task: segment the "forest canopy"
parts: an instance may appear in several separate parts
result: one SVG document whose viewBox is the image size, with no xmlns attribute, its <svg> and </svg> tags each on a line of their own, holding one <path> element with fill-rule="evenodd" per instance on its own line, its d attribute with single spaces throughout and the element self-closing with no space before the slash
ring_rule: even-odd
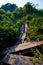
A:
<svg viewBox="0 0 43 65">
<path fill-rule="evenodd" d="M 27 31 L 28 35 L 28 39 L 29 41 L 34 40 L 36 41 L 37 39 L 42 40 L 43 40 L 43 9 L 39 10 L 32 6 L 31 3 L 27 2 L 29 3 L 25 4 L 23 8 L 19 7 L 19 9 L 16 4 L 12 4 L 8 3 L 4 5 L 1 6 L 0 11 L 0 48 L 5 48 L 10 46 L 14 44 L 16 44 L 17 41 L 20 35 L 20 29 L 22 25 L 23 22 L 26 21 L 28 25 L 28 33 Z"/>
</svg>

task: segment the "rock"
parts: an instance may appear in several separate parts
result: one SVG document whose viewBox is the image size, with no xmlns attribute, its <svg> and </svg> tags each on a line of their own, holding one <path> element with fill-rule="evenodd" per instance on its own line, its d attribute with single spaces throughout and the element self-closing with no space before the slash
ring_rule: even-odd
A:
<svg viewBox="0 0 43 65">
<path fill-rule="evenodd" d="M 30 57 L 19 55 L 10 54 L 6 56 L 2 61 L 2 62 L 12 65 L 33 65 L 33 63 L 34 62 L 30 61 L 30 58 L 34 60 L 38 60 L 36 59 L 32 57 L 33 58 Z M 43 65 L 43 60 L 41 63 L 41 61 L 37 63 L 35 64 L 37 65 Z"/>
</svg>

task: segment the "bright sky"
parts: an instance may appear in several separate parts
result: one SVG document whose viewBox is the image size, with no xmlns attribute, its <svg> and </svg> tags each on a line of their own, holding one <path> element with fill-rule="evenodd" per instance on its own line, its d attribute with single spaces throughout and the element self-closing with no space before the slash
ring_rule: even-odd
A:
<svg viewBox="0 0 43 65">
<path fill-rule="evenodd" d="M 22 7 L 28 2 L 35 4 L 38 4 L 37 8 L 42 9 L 43 9 L 43 0 L 0 0 L 0 8 L 1 6 L 2 5 L 8 3 L 16 4 L 18 7 Z"/>
</svg>

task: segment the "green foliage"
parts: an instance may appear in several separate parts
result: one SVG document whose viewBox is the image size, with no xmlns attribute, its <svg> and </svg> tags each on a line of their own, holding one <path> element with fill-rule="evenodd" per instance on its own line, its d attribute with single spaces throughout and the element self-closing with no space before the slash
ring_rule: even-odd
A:
<svg viewBox="0 0 43 65">
<path fill-rule="evenodd" d="M 42 45 L 38 47 L 39 51 L 43 54 L 43 45 Z"/>
<path fill-rule="evenodd" d="M 43 60 L 42 59 L 41 55 L 37 52 L 35 48 L 32 48 L 28 51 L 32 52 L 33 56 L 39 59 L 39 60 Z M 30 60 L 31 60 L 31 59 L 30 58 Z"/>
<path fill-rule="evenodd" d="M 16 9 L 18 7 L 14 4 L 7 3 L 7 4 L 1 6 L 3 7 L 0 7 L 6 11 L 12 11 Z"/>
<path fill-rule="evenodd" d="M 39 18 L 34 18 L 30 21 L 29 26 L 29 31 L 30 39 L 34 39 L 32 40 L 39 38 L 41 41 L 41 37 L 43 41 L 43 19 L 42 17 Z M 42 31 L 40 31 L 41 29 Z"/>
<path fill-rule="evenodd" d="M 7 13 L 2 9 L 0 9 L 0 15 L 3 14 Z"/>
<path fill-rule="evenodd" d="M 20 33 L 21 29 L 20 31 L 22 25 L 24 21 L 27 22 L 28 26 L 28 30 L 27 34 L 28 32 L 28 37 L 27 41 L 30 40 L 28 41 L 35 40 L 36 42 L 37 39 L 42 40 L 43 40 L 43 10 L 39 10 L 32 6 L 31 3 L 28 2 L 26 5 L 25 4 L 23 8 L 19 8 L 15 5 L 13 4 L 8 4 L 10 3 L 3 5 L 0 9 L 0 47 L 3 48 L 7 47 L 16 43 L 19 37 Z M 9 5 L 9 7 L 7 6 Z M 42 51 L 43 53 L 43 50 Z"/>
<path fill-rule="evenodd" d="M 24 5 L 23 9 L 24 15 L 27 14 L 31 13 L 30 14 L 32 13 L 32 6 L 29 2 L 25 5 Z"/>
</svg>

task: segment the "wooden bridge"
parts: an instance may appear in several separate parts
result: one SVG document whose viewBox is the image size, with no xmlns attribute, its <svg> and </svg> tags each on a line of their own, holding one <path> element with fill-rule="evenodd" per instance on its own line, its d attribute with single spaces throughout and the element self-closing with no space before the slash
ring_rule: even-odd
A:
<svg viewBox="0 0 43 65">
<path fill-rule="evenodd" d="M 18 45 L 15 49 L 16 52 L 19 51 L 27 49 L 34 47 L 41 45 L 43 45 L 43 41 L 38 41 L 40 42 L 29 42 L 21 44 Z M 14 49 L 13 48 L 13 50 L 14 50 Z"/>
<path fill-rule="evenodd" d="M 33 41 L 35 42 L 30 41 L 32 42 L 27 42 L 17 45 L 10 47 L 2 52 L 4 53 L 2 54 L 6 54 L 6 56 L 2 59 L 1 63 L 3 63 L 3 62 L 8 64 L 11 63 L 9 61 L 10 57 L 12 60 L 11 54 L 14 52 L 20 52 L 30 48 L 35 47 L 42 45 L 43 45 L 43 41 L 39 41 L 37 42 Z M 13 54 L 12 56 L 14 57 Z M 14 62 L 14 59 L 13 60 Z M 8 63 L 8 62 L 9 62 L 9 63 Z"/>
<path fill-rule="evenodd" d="M 7 54 L 9 51 L 9 53 L 12 52 L 16 52 L 28 49 L 34 47 L 38 46 L 43 45 L 43 41 L 37 41 L 39 42 L 32 41 L 34 42 L 30 41 L 32 42 L 27 42 L 20 44 L 10 47 L 9 48 L 4 50 L 2 53 L 3 54 Z"/>
</svg>

